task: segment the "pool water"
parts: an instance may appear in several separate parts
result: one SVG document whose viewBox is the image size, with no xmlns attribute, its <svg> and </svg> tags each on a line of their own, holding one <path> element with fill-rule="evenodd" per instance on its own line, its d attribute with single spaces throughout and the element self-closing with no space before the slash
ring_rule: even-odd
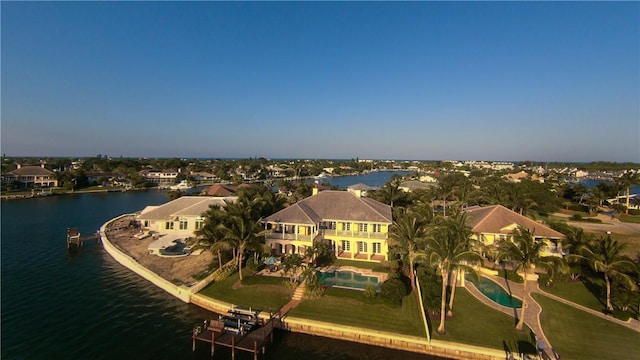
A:
<svg viewBox="0 0 640 360">
<path fill-rule="evenodd" d="M 357 272 L 349 270 L 339 270 L 335 271 L 319 271 L 318 274 L 320 281 L 323 285 L 330 287 L 339 287 L 363 290 L 370 286 L 374 287 L 377 290 L 379 290 L 379 284 L 378 277 L 375 276 L 363 275 Z"/>
<path fill-rule="evenodd" d="M 522 302 L 518 299 L 513 297 L 506 292 L 501 286 L 490 280 L 484 277 L 479 277 L 479 282 L 475 280 L 470 277 L 466 277 L 466 280 L 472 282 L 476 287 L 481 292 L 486 296 L 495 302 L 499 304 L 507 307 L 516 308 L 522 308 Z"/>
</svg>

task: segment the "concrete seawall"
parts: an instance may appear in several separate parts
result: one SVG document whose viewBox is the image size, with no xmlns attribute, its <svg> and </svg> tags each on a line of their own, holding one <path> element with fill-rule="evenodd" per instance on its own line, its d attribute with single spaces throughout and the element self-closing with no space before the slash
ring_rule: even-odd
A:
<svg viewBox="0 0 640 360">
<path fill-rule="evenodd" d="M 134 259 L 117 248 L 109 241 L 107 233 L 107 228 L 110 223 L 124 217 L 133 215 L 131 214 L 124 214 L 113 219 L 102 225 L 100 229 L 100 235 L 103 247 L 107 253 L 115 259 L 119 263 L 145 279 L 149 281 L 163 290 L 184 302 L 191 303 L 191 296 L 201 290 L 212 281 L 212 274 L 203 280 L 191 287 L 187 287 L 183 285 L 178 286 L 163 278 L 141 265 Z"/>
<path fill-rule="evenodd" d="M 349 341 L 399 350 L 408 351 L 454 359 L 487 360 L 501 360 L 505 358 L 505 352 L 497 350 L 435 340 L 428 342 L 426 338 L 391 333 L 369 329 L 322 322 L 306 319 L 285 316 L 282 320 L 282 328 L 287 331 L 331 338 L 344 341 Z M 197 293 L 213 280 L 213 274 L 191 287 L 178 286 L 168 281 L 141 265 L 134 259 L 117 248 L 108 240 L 107 227 L 111 222 L 132 214 L 124 214 L 109 221 L 100 227 L 100 235 L 104 250 L 119 263 L 150 282 L 177 298 L 187 303 L 192 303 L 200 307 L 219 314 L 225 314 L 234 305 L 205 296 Z M 265 313 L 262 317 L 269 317 Z"/>
</svg>

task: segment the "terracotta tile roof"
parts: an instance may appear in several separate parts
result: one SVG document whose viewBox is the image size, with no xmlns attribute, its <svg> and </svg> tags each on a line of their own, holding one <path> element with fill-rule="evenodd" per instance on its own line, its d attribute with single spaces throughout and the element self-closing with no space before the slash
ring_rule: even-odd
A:
<svg viewBox="0 0 640 360">
<path fill-rule="evenodd" d="M 238 197 L 215 197 L 193 196 L 184 196 L 158 206 L 150 206 L 144 209 L 138 217 L 139 220 L 147 220 L 170 219 L 179 216 L 198 216 L 208 210 L 211 205 L 219 205 L 224 206 L 228 202 L 234 202 Z"/>
<path fill-rule="evenodd" d="M 205 194 L 209 196 L 230 196 L 235 194 L 237 190 L 237 187 L 229 185 L 221 184 L 216 184 L 211 186 L 204 191 Z"/>
<path fill-rule="evenodd" d="M 362 198 L 350 192 L 344 191 L 326 190 L 310 197 L 304 199 L 264 219 L 267 222 L 274 222 L 278 221 L 287 223 L 310 224 L 316 224 L 322 220 L 344 220 L 389 223 L 393 222 L 391 207 L 387 205 L 368 198 Z"/>
<path fill-rule="evenodd" d="M 17 176 L 50 176 L 54 174 L 53 172 L 44 168 L 40 166 L 23 166 L 19 168 L 8 172 Z"/>
<path fill-rule="evenodd" d="M 519 225 L 525 227 L 533 232 L 534 236 L 548 238 L 563 238 L 564 235 L 546 226 L 506 208 L 501 205 L 495 205 L 484 207 L 475 207 L 464 210 L 467 214 L 467 225 L 471 227 L 474 233 L 511 234 L 514 228 Z"/>
</svg>

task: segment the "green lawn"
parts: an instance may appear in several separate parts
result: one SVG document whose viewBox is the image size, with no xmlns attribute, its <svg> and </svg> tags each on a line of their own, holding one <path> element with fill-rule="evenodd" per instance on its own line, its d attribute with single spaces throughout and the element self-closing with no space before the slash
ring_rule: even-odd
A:
<svg viewBox="0 0 640 360">
<path fill-rule="evenodd" d="M 417 301 L 416 295 L 412 293 L 404 297 L 402 307 L 394 307 L 382 304 L 368 304 L 351 297 L 325 295 L 319 299 L 303 301 L 289 313 L 290 316 L 314 320 L 391 332 L 415 336 L 425 336 Z"/>
<path fill-rule="evenodd" d="M 259 279 L 252 279 L 248 272 L 243 272 L 243 276 L 246 280 L 241 287 L 234 289 L 232 287 L 239 279 L 239 274 L 235 273 L 228 278 L 219 282 L 214 282 L 201 291 L 200 294 L 222 301 L 228 302 L 238 306 L 249 307 L 263 309 L 278 309 L 290 301 L 291 294 L 292 290 L 280 285 L 274 285 L 269 282 L 275 282 L 278 280 L 269 280 Z M 254 283 L 257 285 L 245 285 Z"/>
<path fill-rule="evenodd" d="M 514 318 L 491 308 L 485 305 L 463 288 L 458 288 L 455 297 L 453 318 L 447 318 L 445 324 L 446 334 L 439 334 L 436 330 L 440 323 L 439 317 L 432 319 L 432 337 L 439 340 L 456 342 L 497 349 L 507 349 L 515 353 L 535 353 L 535 345 L 530 335 L 530 331 L 527 327 L 521 332 L 515 329 L 516 322 Z"/>
<path fill-rule="evenodd" d="M 578 282 L 555 283 L 554 286 L 546 287 L 541 287 L 542 290 L 551 294 L 558 296 L 575 303 L 597 311 L 602 311 L 604 304 L 591 292 L 589 290 L 582 281 L 576 281 Z"/>
<path fill-rule="evenodd" d="M 620 221 L 628 223 L 640 223 L 640 216 L 634 215 L 629 215 L 623 214 L 619 216 Z"/>
<path fill-rule="evenodd" d="M 605 307 L 604 294 L 601 301 L 593 292 L 600 292 L 604 293 L 604 281 L 600 278 L 589 278 L 589 280 L 585 281 L 562 283 L 557 283 L 551 287 L 543 287 L 542 290 L 554 295 L 558 296 L 575 303 L 599 312 L 602 312 Z M 616 309 L 613 314 L 615 317 L 625 321 L 634 316 L 631 310 L 627 311 Z M 589 290 L 589 285 L 593 289 Z"/>
<path fill-rule="evenodd" d="M 540 317 L 546 336 L 563 359 L 637 359 L 640 348 L 640 333 L 611 322 L 589 314 L 575 308 L 553 300 L 540 294 L 532 294 L 536 301 L 544 308 Z"/>
</svg>

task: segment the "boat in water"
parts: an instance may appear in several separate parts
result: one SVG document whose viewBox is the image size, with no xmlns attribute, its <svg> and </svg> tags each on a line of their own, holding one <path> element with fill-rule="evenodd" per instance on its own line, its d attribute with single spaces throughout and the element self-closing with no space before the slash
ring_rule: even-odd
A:
<svg viewBox="0 0 640 360">
<path fill-rule="evenodd" d="M 170 186 L 170 189 L 173 190 L 185 191 L 193 188 L 193 186 L 188 185 L 187 180 L 182 180 L 181 182 L 175 185 Z"/>
</svg>

